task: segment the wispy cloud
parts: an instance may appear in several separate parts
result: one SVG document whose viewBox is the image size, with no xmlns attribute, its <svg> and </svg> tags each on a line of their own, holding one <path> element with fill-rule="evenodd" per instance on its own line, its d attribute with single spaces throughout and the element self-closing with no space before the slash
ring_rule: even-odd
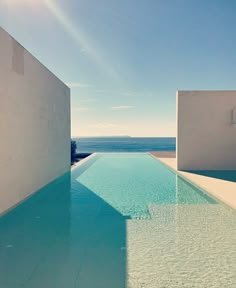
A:
<svg viewBox="0 0 236 288">
<path fill-rule="evenodd" d="M 113 94 L 114 95 L 130 96 L 134 96 L 135 94 L 134 92 L 126 91 L 108 90 L 110 89 L 93 89 L 92 91 L 95 93 Z"/>
<path fill-rule="evenodd" d="M 89 107 L 88 107 L 75 107 L 74 110 L 77 111 L 92 111 L 96 109 Z"/>
<path fill-rule="evenodd" d="M 87 53 L 87 49 L 83 48 L 82 49 L 81 47 L 80 52 L 86 54 Z"/>
<path fill-rule="evenodd" d="M 121 92 L 120 95 L 129 96 L 133 96 L 134 94 L 135 93 L 127 92 Z"/>
<path fill-rule="evenodd" d="M 88 125 L 89 127 L 101 129 L 108 129 L 112 128 L 121 129 L 127 128 L 127 126 L 117 124 L 111 123 L 104 122 L 100 123 L 97 123 Z"/>
<path fill-rule="evenodd" d="M 95 102 L 99 101 L 95 98 L 86 98 L 88 99 L 84 99 L 78 100 L 83 103 L 93 102 Z"/>
<path fill-rule="evenodd" d="M 89 88 L 93 87 L 92 85 L 78 82 L 66 82 L 65 84 L 71 88 Z"/>
<path fill-rule="evenodd" d="M 95 89 L 97 88 L 93 85 L 85 83 L 77 82 L 65 82 L 65 84 L 71 88 L 91 88 L 90 91 L 91 92 L 101 94 L 109 94 L 116 95 L 129 96 L 133 96 L 137 94 L 131 91 L 120 91 L 109 89 Z"/>
<path fill-rule="evenodd" d="M 133 109 L 134 107 L 135 106 L 131 106 L 125 105 L 127 106 L 123 105 L 125 106 L 112 106 L 111 109 L 114 110 L 118 110 Z"/>
</svg>

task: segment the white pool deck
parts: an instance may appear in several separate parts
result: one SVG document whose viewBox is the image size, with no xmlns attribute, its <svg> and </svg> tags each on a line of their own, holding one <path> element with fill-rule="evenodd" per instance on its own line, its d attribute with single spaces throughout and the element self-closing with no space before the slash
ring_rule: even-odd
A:
<svg viewBox="0 0 236 288">
<path fill-rule="evenodd" d="M 231 207 L 231 208 L 236 209 L 236 182 L 228 181 L 216 178 L 201 175 L 193 173 L 187 172 L 179 171 L 175 168 L 177 167 L 176 162 L 176 158 L 162 158 L 156 157 L 157 159 L 163 163 L 196 186 L 197 186 L 207 192 L 215 198 Z"/>
</svg>

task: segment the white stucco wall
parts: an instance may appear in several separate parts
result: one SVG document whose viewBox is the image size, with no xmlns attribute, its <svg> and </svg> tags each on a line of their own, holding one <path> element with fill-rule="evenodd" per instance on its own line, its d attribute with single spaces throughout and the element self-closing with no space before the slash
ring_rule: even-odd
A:
<svg viewBox="0 0 236 288">
<path fill-rule="evenodd" d="M 177 91 L 177 168 L 180 170 L 236 170 L 236 124 L 232 125 L 232 109 L 236 108 L 236 95 L 236 91 Z M 234 111 L 234 120 L 236 123 L 236 109 Z"/>
<path fill-rule="evenodd" d="M 35 58 L 19 44 L 7 33 L 0 27 L 0 214 L 12 207 L 45 185 L 70 169 L 70 89 L 48 70 Z"/>
</svg>

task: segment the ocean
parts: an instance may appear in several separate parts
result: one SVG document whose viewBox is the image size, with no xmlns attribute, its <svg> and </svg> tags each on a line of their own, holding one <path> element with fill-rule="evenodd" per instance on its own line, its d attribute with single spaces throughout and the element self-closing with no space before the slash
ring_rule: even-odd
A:
<svg viewBox="0 0 236 288">
<path fill-rule="evenodd" d="M 138 152 L 159 151 L 176 151 L 176 137 L 150 137 L 146 138 L 142 137 L 89 137 L 87 138 L 83 137 L 81 138 L 73 138 L 77 144 L 77 153 L 82 153 L 105 152 Z"/>
</svg>

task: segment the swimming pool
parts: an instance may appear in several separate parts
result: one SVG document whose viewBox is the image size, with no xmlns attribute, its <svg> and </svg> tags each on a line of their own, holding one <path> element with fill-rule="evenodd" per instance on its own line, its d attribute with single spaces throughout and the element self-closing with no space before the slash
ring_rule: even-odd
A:
<svg viewBox="0 0 236 288">
<path fill-rule="evenodd" d="M 105 153 L 93 155 L 69 174 L 63 176 L 41 190 L 25 202 L 0 219 L 0 287 L 25 287 L 29 288 L 42 287 L 110 288 L 173 287 L 236 287 L 235 265 L 236 261 L 236 231 L 235 227 L 236 219 L 235 211 L 217 202 L 206 194 L 183 179 L 157 160 L 145 153 Z"/>
<path fill-rule="evenodd" d="M 198 189 L 191 185 L 180 177 L 176 178 L 176 174 L 154 158 L 147 154 L 140 153 L 128 154 L 113 154 L 109 153 L 107 154 L 97 154 L 87 161 L 87 165 L 93 164 L 89 168 L 82 172 L 84 167 L 77 168 L 78 177 L 75 177 L 75 181 L 77 181 L 110 204 L 115 209 L 124 216 L 128 216 L 132 218 L 150 218 L 149 205 L 154 204 L 162 205 L 169 204 L 216 204 L 216 202 Z"/>
</svg>

